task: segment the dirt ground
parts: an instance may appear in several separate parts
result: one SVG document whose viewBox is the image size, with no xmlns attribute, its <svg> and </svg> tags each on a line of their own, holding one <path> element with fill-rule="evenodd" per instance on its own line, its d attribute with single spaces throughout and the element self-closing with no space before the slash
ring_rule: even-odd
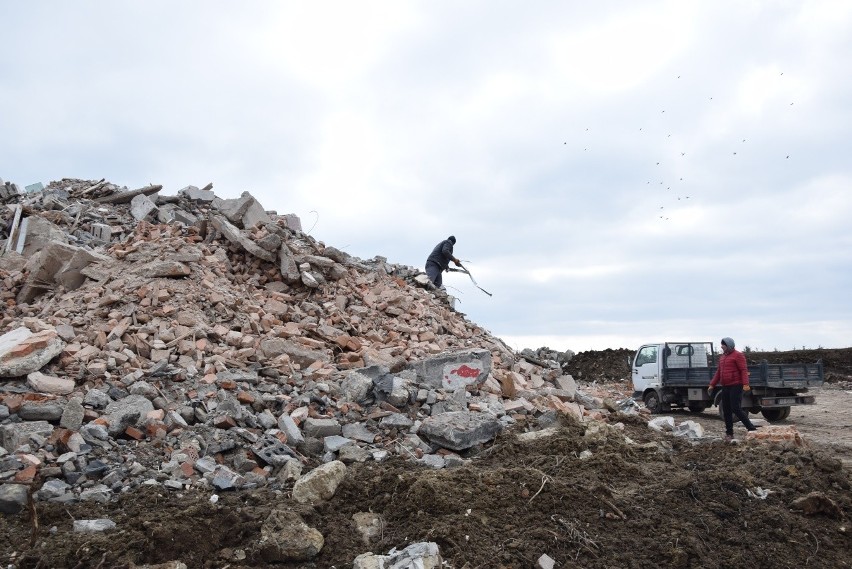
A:
<svg viewBox="0 0 852 569">
<path fill-rule="evenodd" d="M 600 432 L 565 419 L 556 435 L 524 443 L 516 438 L 517 433 L 538 428 L 533 418 L 502 434 L 464 467 L 434 471 L 402 460 L 351 465 L 344 482 L 330 501 L 314 508 L 295 504 L 286 492 L 276 494 L 267 490 L 221 493 L 216 504 L 205 491 L 171 492 L 156 486 L 133 491 L 108 504 L 35 504 L 38 529 L 33 542 L 33 513 L 0 517 L 0 561 L 18 568 L 134 567 L 180 560 L 189 567 L 249 567 L 350 568 L 356 555 L 369 551 L 381 553 L 419 541 L 436 541 L 448 568 L 529 568 L 545 553 L 561 568 L 711 568 L 757 567 L 834 568 L 851 566 L 852 477 L 837 457 L 850 434 L 850 387 L 841 378 L 817 394 L 818 405 L 794 412 L 786 422 L 804 433 L 805 447 L 753 442 L 732 445 L 713 440 L 696 444 L 647 429 L 645 417 L 620 415 Z M 325 537 L 324 549 L 312 561 L 269 566 L 255 554 L 261 525 L 273 508 L 296 511 Z M 385 520 L 380 537 L 365 544 L 353 525 L 353 513 L 379 512 Z M 105 534 L 74 534 L 71 529 L 73 519 L 111 518 L 118 528 Z M 722 431 L 721 421 L 709 411 L 699 415 L 684 413 L 676 419 L 698 418 L 708 431 Z M 793 502 L 811 495 L 804 511 Z"/>
<path fill-rule="evenodd" d="M 852 348 L 839 349 L 821 349 L 780 352 L 749 352 L 745 354 L 750 365 L 765 361 L 772 363 L 794 363 L 823 361 L 825 378 L 824 387 L 810 391 L 817 398 L 814 405 L 794 407 L 789 418 L 777 424 L 794 426 L 809 441 L 823 446 L 827 452 L 840 459 L 847 468 L 852 468 L 852 372 Z M 633 393 L 629 379 L 631 370 L 626 361 L 634 354 L 630 349 L 581 352 L 568 363 L 567 371 L 579 379 L 593 380 L 609 389 L 613 397 L 628 397 Z M 700 423 L 708 435 L 724 435 L 724 425 L 715 407 L 698 414 L 683 410 L 674 410 L 667 414 L 673 416 L 677 421 L 694 420 Z M 770 424 L 758 414 L 750 416 L 756 425 Z"/>
</svg>

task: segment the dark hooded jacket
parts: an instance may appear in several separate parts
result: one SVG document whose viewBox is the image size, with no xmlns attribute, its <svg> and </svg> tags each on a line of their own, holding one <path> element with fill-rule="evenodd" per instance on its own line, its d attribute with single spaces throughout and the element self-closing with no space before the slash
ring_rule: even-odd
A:
<svg viewBox="0 0 852 569">
<path fill-rule="evenodd" d="M 444 271 L 448 269 L 450 261 L 453 259 L 453 249 L 455 241 L 454 237 L 452 236 L 436 245 L 428 257 L 426 263 L 429 264 L 430 262 L 438 265 Z"/>
</svg>

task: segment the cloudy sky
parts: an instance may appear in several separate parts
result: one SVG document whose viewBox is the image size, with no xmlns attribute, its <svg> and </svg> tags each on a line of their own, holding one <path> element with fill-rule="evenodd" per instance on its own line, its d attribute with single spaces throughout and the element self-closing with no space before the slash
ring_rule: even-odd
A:
<svg viewBox="0 0 852 569">
<path fill-rule="evenodd" d="M 24 185 L 67 178 L 106 179 L 131 190 L 149 183 L 163 184 L 165 194 L 211 182 L 220 198 L 251 192 L 267 209 L 298 214 L 313 237 L 364 259 L 376 256 L 421 269 L 432 246 L 452 233 L 457 237 L 456 252 L 491 298 L 460 274 L 444 276 L 461 312 L 514 347 L 566 349 L 634 348 L 646 341 L 734 338 L 740 348 L 780 349 L 852 346 L 852 3 L 847 0 L 557 1 L 200 2 L 138 1 L 0 2 L 4 49 L 0 50 L 0 177 Z"/>
</svg>

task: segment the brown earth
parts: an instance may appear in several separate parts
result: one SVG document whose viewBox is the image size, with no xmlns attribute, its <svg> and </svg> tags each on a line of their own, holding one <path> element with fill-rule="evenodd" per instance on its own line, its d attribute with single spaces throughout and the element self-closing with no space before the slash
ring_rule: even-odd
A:
<svg viewBox="0 0 852 569">
<path fill-rule="evenodd" d="M 17 567 L 129 567 L 180 560 L 189 567 L 351 567 L 355 556 L 368 551 L 383 553 L 419 541 L 436 541 L 448 567 L 534 567 L 541 554 L 548 554 L 561 567 L 607 568 L 612 567 L 846 567 L 850 566 L 852 499 L 850 477 L 831 446 L 813 441 L 801 426 L 807 445 L 799 447 L 754 442 L 732 445 L 709 441 L 697 445 L 649 430 L 642 416 L 615 415 L 629 441 L 608 426 L 598 435 L 567 420 L 556 435 L 524 444 L 514 435 L 537 426 L 520 424 L 497 439 L 464 467 L 434 471 L 397 459 L 381 464 L 352 464 L 345 480 L 331 501 L 315 507 L 297 505 L 287 494 L 265 490 L 223 493 L 214 505 L 202 491 L 169 493 L 158 486 L 127 493 L 113 504 L 36 504 L 37 532 L 32 547 L 33 517 L 30 512 L 0 518 L 0 558 Z M 269 565 L 254 555 L 261 525 L 274 507 L 296 511 L 325 537 L 324 549 L 310 562 Z M 580 378 L 619 379 L 617 371 L 630 350 L 579 353 L 574 364 Z M 352 514 L 370 511 L 384 515 L 381 537 L 366 545 L 354 527 Z M 72 534 L 72 519 L 110 518 L 118 529 L 104 534 Z M 846 370 L 852 349 L 823 352 L 828 371 Z M 808 514 L 790 505 L 814 492 L 821 512 Z M 721 430 L 719 419 L 709 411 L 697 416 L 684 413 L 675 419 L 699 418 L 703 425 Z M 816 412 L 808 421 L 815 428 L 830 415 Z M 750 497 L 760 488 L 772 491 L 765 499 Z M 827 388 L 826 395 L 847 393 L 840 385 Z M 840 423 L 834 431 L 848 435 L 852 425 Z M 578 458 L 584 449 L 592 452 L 590 459 Z M 794 412 L 789 422 L 802 421 Z M 814 350 L 799 356 L 812 358 Z"/>
</svg>

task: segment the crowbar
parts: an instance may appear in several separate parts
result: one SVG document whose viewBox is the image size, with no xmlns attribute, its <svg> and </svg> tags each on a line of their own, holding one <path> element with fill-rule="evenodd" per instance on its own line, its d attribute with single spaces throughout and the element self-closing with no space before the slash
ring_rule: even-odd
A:
<svg viewBox="0 0 852 569">
<path fill-rule="evenodd" d="M 480 290 L 489 296 L 493 296 L 491 293 L 480 287 L 471 274 L 468 269 L 459 263 L 457 266 L 461 268 L 448 268 L 447 271 L 458 272 L 462 272 L 468 275 L 473 284 Z"/>
</svg>

